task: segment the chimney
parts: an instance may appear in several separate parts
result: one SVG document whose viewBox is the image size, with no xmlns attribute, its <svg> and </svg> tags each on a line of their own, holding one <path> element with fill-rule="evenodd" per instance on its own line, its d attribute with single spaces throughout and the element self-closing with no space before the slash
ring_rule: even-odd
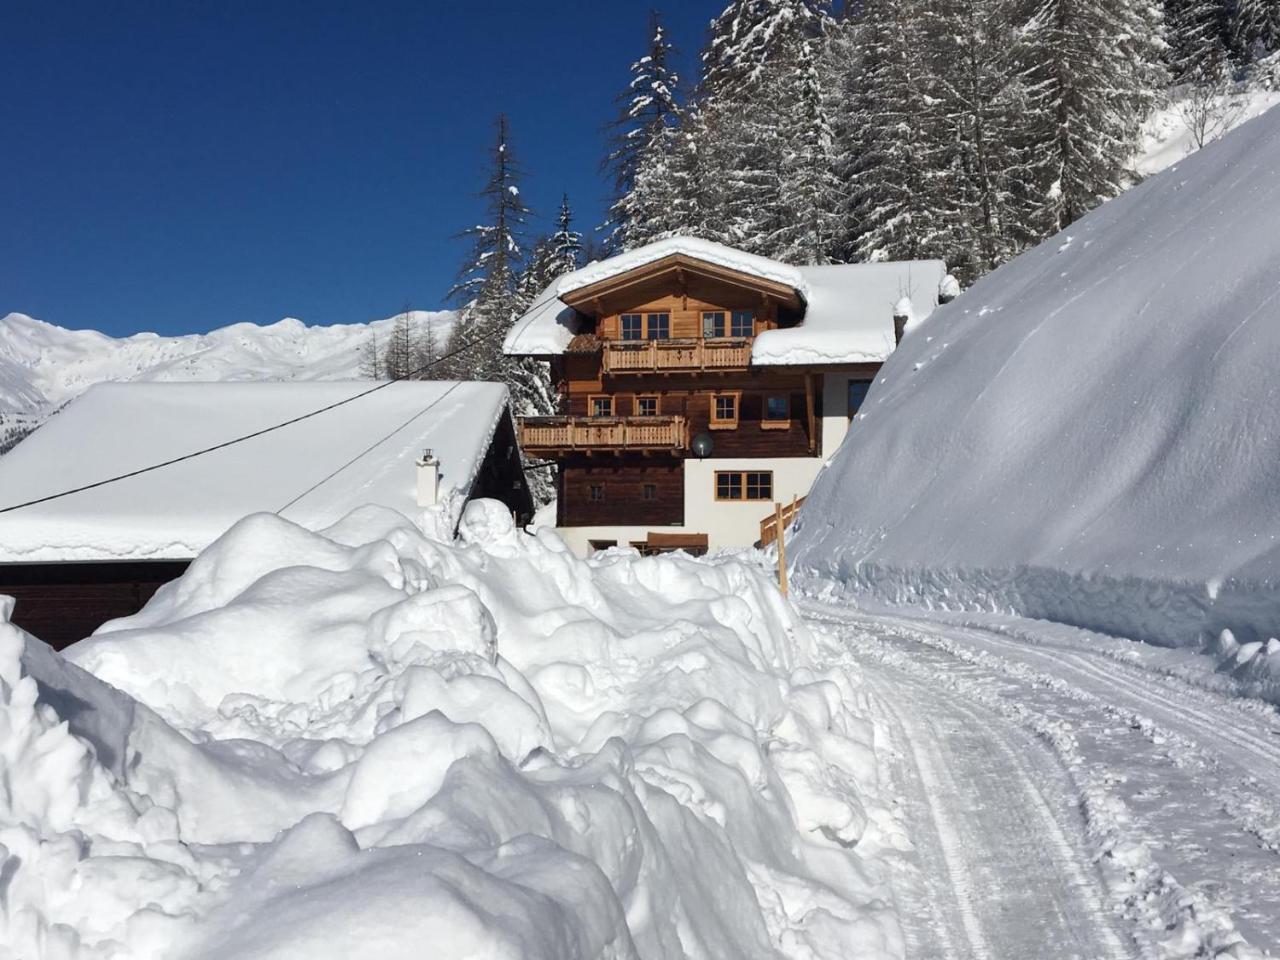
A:
<svg viewBox="0 0 1280 960">
<path fill-rule="evenodd" d="M 417 505 L 424 508 L 434 506 L 438 503 L 439 483 L 439 462 L 431 449 L 425 449 L 421 457 L 416 461 L 417 473 Z"/>
<path fill-rule="evenodd" d="M 895 342 L 895 347 L 901 344 L 908 323 L 912 315 L 912 305 L 909 298 L 904 297 L 895 306 L 893 315 Z"/>
</svg>

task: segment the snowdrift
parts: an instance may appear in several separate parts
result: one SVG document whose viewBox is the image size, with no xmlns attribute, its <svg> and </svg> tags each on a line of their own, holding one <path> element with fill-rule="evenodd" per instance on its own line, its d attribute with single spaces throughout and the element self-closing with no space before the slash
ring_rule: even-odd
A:
<svg viewBox="0 0 1280 960">
<path fill-rule="evenodd" d="M 1280 285 L 1280 111 L 1272 110 L 1133 190 L 987 277 L 911 332 L 887 364 L 840 452 L 821 476 L 798 521 L 793 557 L 814 588 L 834 584 L 894 602 L 1005 610 L 1168 644 L 1198 644 L 1230 627 L 1221 649 L 1233 668 L 1257 670 L 1268 638 L 1280 635 Z"/>
<path fill-rule="evenodd" d="M 825 667 L 824 640 L 808 631 L 760 570 L 738 561 L 622 555 L 579 561 L 553 533 L 519 534 L 502 505 L 481 500 L 467 507 L 458 544 L 434 542 L 394 511 L 366 506 L 319 534 L 268 514 L 245 518 L 135 616 L 111 624 L 61 657 L 8 624 L 0 625 L 0 865 L 10 890 L 0 905 L 0 957 L 348 958 L 451 957 L 899 957 L 904 949 L 876 855 L 902 843 L 877 796 L 871 725 L 855 714 L 859 681 L 845 670 Z"/>
</svg>

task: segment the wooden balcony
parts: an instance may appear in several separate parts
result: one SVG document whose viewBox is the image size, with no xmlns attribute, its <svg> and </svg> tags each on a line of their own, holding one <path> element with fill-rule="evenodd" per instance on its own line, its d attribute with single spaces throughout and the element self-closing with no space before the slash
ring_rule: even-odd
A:
<svg viewBox="0 0 1280 960">
<path fill-rule="evenodd" d="M 752 343 L 751 339 L 666 339 L 637 341 L 606 341 L 603 348 L 603 371 L 607 374 L 618 375 L 662 372 L 747 370 L 751 363 Z"/>
<path fill-rule="evenodd" d="M 519 424 L 520 444 L 525 453 L 537 456 L 556 453 L 629 451 L 644 452 L 682 452 L 688 447 L 688 427 L 684 416 L 652 416 L 641 417 L 522 417 Z"/>
</svg>

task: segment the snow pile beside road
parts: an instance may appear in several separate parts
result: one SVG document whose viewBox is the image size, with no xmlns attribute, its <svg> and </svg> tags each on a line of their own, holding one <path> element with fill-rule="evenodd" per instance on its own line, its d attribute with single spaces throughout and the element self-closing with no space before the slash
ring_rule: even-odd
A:
<svg viewBox="0 0 1280 960">
<path fill-rule="evenodd" d="M 910 333 L 886 365 L 837 457 L 819 479 L 800 516 L 793 556 L 802 573 L 821 581 L 872 592 L 883 599 L 953 608 L 1004 610 L 1168 644 L 1214 647 L 1223 628 L 1249 647 L 1251 671 L 1266 670 L 1267 640 L 1280 635 L 1280 492 L 1280 380 L 1280 111 L 1272 110 L 1133 190 L 987 277 Z"/>
<path fill-rule="evenodd" d="M 115 913 L 92 922 L 44 900 L 31 905 L 25 928 L 62 931 L 58 954 L 32 933 L 25 957 L 417 957 L 427 943 L 438 957 L 897 957 L 904 949 L 878 863 L 859 854 L 894 842 L 886 812 L 877 805 L 871 726 L 853 712 L 858 679 L 828 667 L 815 639 L 760 572 L 736 560 L 614 555 L 579 561 L 553 533 L 519 534 L 501 505 L 480 501 L 467 508 L 458 545 L 428 540 L 398 513 L 366 506 L 320 534 L 268 515 L 251 516 L 229 531 L 135 617 L 113 623 L 67 652 L 76 667 L 29 639 L 30 677 L 17 681 L 12 627 L 3 691 L 18 690 L 63 760 L 38 766 L 31 780 L 62 803 L 56 815 L 0 807 L 0 830 L 80 831 L 109 839 L 81 842 L 51 889 L 75 889 L 75 865 L 125 844 L 134 867 L 81 903 L 110 902 Z M 17 876 L 43 880 L 43 862 L 23 855 Z"/>
</svg>

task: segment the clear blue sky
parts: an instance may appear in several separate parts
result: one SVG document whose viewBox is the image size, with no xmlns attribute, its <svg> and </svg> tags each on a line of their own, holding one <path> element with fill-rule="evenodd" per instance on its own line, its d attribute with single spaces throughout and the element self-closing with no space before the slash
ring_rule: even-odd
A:
<svg viewBox="0 0 1280 960">
<path fill-rule="evenodd" d="M 613 99 L 646 43 L 649 3 L 630 0 L 529 0 L 344 3 L 228 0 L 2 2 L 0 24 L 0 314 L 17 310 L 63 326 L 97 328 L 109 333 L 202 331 L 237 321 L 268 323 L 292 315 L 311 323 L 351 322 L 393 315 L 406 301 L 423 310 L 440 306 L 466 249 L 452 235 L 477 219 L 485 150 L 500 110 L 511 118 L 513 143 L 527 172 L 526 195 L 543 229 L 567 189 L 584 228 L 598 224 L 609 188 L 598 173 L 603 126 L 614 113 Z M 721 0 L 677 0 L 668 4 L 667 22 L 690 69 Z"/>
</svg>

